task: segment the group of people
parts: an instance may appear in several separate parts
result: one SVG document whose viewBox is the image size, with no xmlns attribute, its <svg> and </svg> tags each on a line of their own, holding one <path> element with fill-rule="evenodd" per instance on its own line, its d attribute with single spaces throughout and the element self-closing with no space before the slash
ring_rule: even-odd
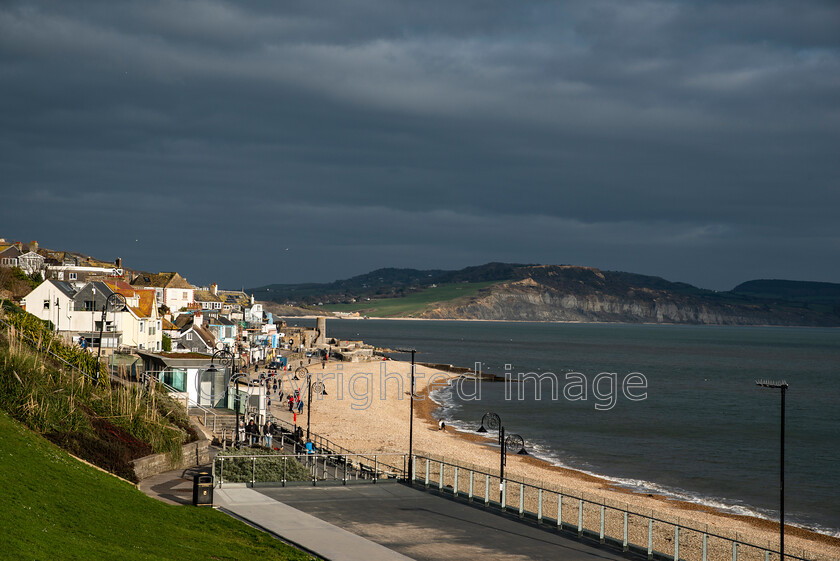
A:
<svg viewBox="0 0 840 561">
<path fill-rule="evenodd" d="M 261 425 L 257 424 L 252 417 L 246 425 L 244 420 L 239 422 L 238 433 L 238 440 L 240 443 L 253 446 L 261 443 L 261 436 L 264 440 L 264 445 L 268 448 L 272 448 L 272 439 L 276 427 L 267 420 Z"/>
</svg>

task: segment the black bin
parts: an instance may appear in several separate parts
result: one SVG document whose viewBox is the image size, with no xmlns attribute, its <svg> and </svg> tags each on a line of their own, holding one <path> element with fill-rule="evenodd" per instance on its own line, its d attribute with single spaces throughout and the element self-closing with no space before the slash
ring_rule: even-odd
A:
<svg viewBox="0 0 840 561">
<path fill-rule="evenodd" d="M 204 472 L 206 473 L 198 473 L 194 475 L 193 484 L 193 506 L 213 506 L 213 478 L 211 474 Z"/>
</svg>

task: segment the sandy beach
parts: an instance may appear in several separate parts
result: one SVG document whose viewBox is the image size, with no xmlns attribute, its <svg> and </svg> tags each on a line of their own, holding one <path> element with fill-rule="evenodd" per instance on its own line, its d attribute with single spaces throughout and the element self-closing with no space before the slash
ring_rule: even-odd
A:
<svg viewBox="0 0 840 561">
<path fill-rule="evenodd" d="M 410 363 L 397 361 L 373 361 L 361 363 L 317 363 L 307 367 L 314 379 L 323 381 L 326 395 L 314 398 L 310 418 L 312 431 L 358 453 L 403 453 L 408 451 Z M 607 480 L 572 470 L 554 466 L 532 457 L 508 454 L 505 477 L 563 492 L 563 522 L 577 523 L 577 498 L 628 510 L 701 530 L 680 532 L 681 557 L 698 560 L 703 531 L 774 549 L 778 547 L 778 524 L 757 518 L 728 514 L 700 505 L 653 495 L 643 495 L 617 487 Z M 488 445 L 489 441 L 472 434 L 460 433 L 450 428 L 441 432 L 433 415 L 437 405 L 427 396 L 429 391 L 444 386 L 453 375 L 417 366 L 417 395 L 414 410 L 414 453 L 498 475 L 499 450 Z M 810 559 L 840 559 L 840 539 L 789 526 L 785 531 L 786 553 Z M 654 549 L 673 553 L 673 527 L 661 523 L 655 530 Z M 639 516 L 630 516 L 630 541 L 647 544 L 647 520 Z M 709 559 L 731 559 L 731 545 L 723 540 L 709 540 Z M 621 536 L 623 522 L 616 511 L 607 511 L 607 535 Z M 599 508 L 590 508 L 584 511 L 585 525 L 593 530 L 598 528 Z M 557 516 L 557 495 L 547 493 L 543 507 L 549 517 Z M 744 546 L 739 549 L 739 559 L 765 559 L 758 549 Z M 279 418 L 292 421 L 292 414 L 275 400 L 272 411 Z M 519 485 L 509 485 L 507 504 L 518 505 Z M 525 510 L 536 511 L 536 497 L 525 494 Z M 417 475 L 425 472 L 425 463 L 418 462 Z M 306 427 L 306 410 L 297 422 Z M 290 383 L 301 384 L 305 382 L 285 381 L 284 388 L 288 393 Z M 429 469 L 436 470 L 437 462 L 432 462 Z"/>
</svg>

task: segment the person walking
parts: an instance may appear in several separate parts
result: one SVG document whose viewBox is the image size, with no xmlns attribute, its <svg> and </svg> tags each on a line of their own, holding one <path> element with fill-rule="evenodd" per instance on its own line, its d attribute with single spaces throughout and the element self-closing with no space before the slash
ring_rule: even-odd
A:
<svg viewBox="0 0 840 561">
<path fill-rule="evenodd" d="M 303 410 L 304 406 L 302 399 L 301 400 L 299 396 L 297 402 L 298 413 L 301 414 Z"/>
</svg>

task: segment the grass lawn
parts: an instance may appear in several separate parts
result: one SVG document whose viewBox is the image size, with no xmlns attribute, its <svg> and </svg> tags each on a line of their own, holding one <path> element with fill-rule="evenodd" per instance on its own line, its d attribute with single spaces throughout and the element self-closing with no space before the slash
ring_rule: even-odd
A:
<svg viewBox="0 0 840 561">
<path fill-rule="evenodd" d="M 4 412 L 0 412 L 0 530 L 3 536 L 0 559 L 26 560 L 234 560 L 257 559 L 261 560 L 310 559 L 307 555 L 208 507 L 171 506 L 147 497 L 132 485 L 79 462 L 51 443 L 13 420 Z"/>
<path fill-rule="evenodd" d="M 349 304 L 324 305 L 324 309 L 334 312 L 358 312 L 363 315 L 379 317 L 403 317 L 417 314 L 434 307 L 438 303 L 475 296 L 482 289 L 505 281 L 492 281 L 479 283 L 459 283 L 442 285 L 427 289 L 398 298 L 380 299 Z"/>
</svg>

